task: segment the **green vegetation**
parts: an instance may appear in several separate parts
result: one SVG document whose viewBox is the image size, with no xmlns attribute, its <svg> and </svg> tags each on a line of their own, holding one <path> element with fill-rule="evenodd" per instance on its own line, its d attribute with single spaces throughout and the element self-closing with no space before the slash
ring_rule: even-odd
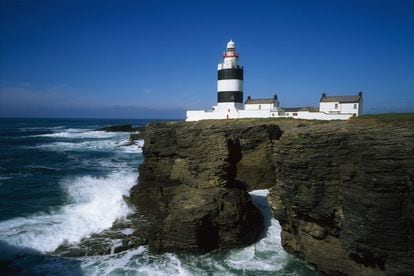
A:
<svg viewBox="0 0 414 276">
<path fill-rule="evenodd" d="M 352 119 L 354 120 L 361 120 L 372 119 L 382 121 L 414 121 L 414 113 L 386 113 L 384 114 L 369 114 L 365 115 L 355 118 Z"/>
</svg>

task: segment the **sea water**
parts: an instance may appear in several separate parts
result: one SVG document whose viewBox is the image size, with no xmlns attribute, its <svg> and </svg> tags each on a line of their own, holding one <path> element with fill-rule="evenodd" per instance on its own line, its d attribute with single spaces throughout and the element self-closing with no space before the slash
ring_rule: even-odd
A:
<svg viewBox="0 0 414 276">
<path fill-rule="evenodd" d="M 0 274 L 5 275 L 21 274 L 26 275 L 314 275 L 314 271 L 285 252 L 280 244 L 280 226 L 272 216 L 266 201 L 267 189 L 251 192 L 254 202 L 261 210 L 266 222 L 266 228 L 261 239 L 256 244 L 240 249 L 218 251 L 205 254 L 171 254 L 151 255 L 145 246 L 115 254 L 74 258 L 64 258 L 54 255 L 53 251 L 60 245 L 65 243 L 76 244 L 84 238 L 109 228 L 115 221 L 125 219 L 132 211 L 124 200 L 132 186 L 136 184 L 138 175 L 137 167 L 143 160 L 141 148 L 144 141 L 138 141 L 135 145 L 123 146 L 128 143 L 129 134 L 98 131 L 96 129 L 104 126 L 129 123 L 135 126 L 145 126 L 150 120 L 57 119 L 11 119 L 1 118 L 0 123 Z"/>
</svg>

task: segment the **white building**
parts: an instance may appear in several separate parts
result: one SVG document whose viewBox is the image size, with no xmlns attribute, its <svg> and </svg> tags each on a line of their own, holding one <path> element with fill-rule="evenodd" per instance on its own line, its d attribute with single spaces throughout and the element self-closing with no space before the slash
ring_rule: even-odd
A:
<svg viewBox="0 0 414 276">
<path fill-rule="evenodd" d="M 324 93 L 321 98 L 319 111 L 330 114 L 352 114 L 356 116 L 360 116 L 362 112 L 362 92 L 360 92 L 355 96 L 328 96 Z"/>
<path fill-rule="evenodd" d="M 267 109 L 277 111 L 279 110 L 279 104 L 280 104 L 277 98 L 277 95 L 274 95 L 274 97 L 269 99 L 252 99 L 249 95 L 245 103 L 245 110 L 260 110 Z"/>
<path fill-rule="evenodd" d="M 187 116 L 186 121 L 195 121 L 209 119 L 226 119 L 249 118 L 263 118 L 288 117 L 304 119 L 331 120 L 345 120 L 351 117 L 361 115 L 362 109 L 362 91 L 356 96 L 326 96 L 326 94 L 322 94 L 319 108 L 311 108 L 307 107 L 295 108 L 281 108 L 279 101 L 276 95 L 272 98 L 266 99 L 252 99 L 249 95 L 245 103 L 243 100 L 243 77 L 244 79 L 243 67 L 238 64 L 239 55 L 236 51 L 234 42 L 231 39 L 227 44 L 226 50 L 223 56 L 223 62 L 218 64 L 217 99 L 217 105 L 213 106 L 211 110 L 193 110 L 187 111 Z"/>
</svg>

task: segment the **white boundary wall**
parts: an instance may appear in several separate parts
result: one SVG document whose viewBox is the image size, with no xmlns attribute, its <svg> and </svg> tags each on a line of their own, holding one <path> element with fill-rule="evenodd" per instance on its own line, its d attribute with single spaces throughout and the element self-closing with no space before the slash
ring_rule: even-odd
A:
<svg viewBox="0 0 414 276">
<path fill-rule="evenodd" d="M 272 103 L 273 104 L 245 104 L 245 110 L 266 110 L 272 109 L 277 107 Z"/>
<path fill-rule="evenodd" d="M 195 121 L 211 119 L 229 119 L 252 118 L 292 118 L 297 119 L 320 120 L 346 120 L 352 117 L 354 114 L 331 114 L 320 112 L 315 112 L 303 111 L 293 112 L 289 113 L 289 116 L 281 115 L 278 114 L 278 111 L 266 110 L 236 110 L 234 109 L 229 111 L 209 111 L 197 110 L 187 111 L 187 116 L 186 121 Z M 293 114 L 297 114 L 294 117 Z"/>
</svg>

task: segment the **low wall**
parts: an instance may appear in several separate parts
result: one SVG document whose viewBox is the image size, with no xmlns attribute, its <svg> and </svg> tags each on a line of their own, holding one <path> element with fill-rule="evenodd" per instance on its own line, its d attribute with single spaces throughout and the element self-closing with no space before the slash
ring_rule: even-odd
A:
<svg viewBox="0 0 414 276">
<path fill-rule="evenodd" d="M 293 118 L 297 119 L 320 120 L 347 120 L 353 116 L 353 114 L 329 114 L 321 112 L 315 112 L 303 111 L 295 112 L 296 116 L 280 116 L 277 111 L 265 110 L 232 110 L 231 112 L 223 111 L 213 111 L 195 110 L 187 111 L 187 116 L 186 121 L 195 121 L 211 119 L 228 119 L 251 118 Z"/>
</svg>

